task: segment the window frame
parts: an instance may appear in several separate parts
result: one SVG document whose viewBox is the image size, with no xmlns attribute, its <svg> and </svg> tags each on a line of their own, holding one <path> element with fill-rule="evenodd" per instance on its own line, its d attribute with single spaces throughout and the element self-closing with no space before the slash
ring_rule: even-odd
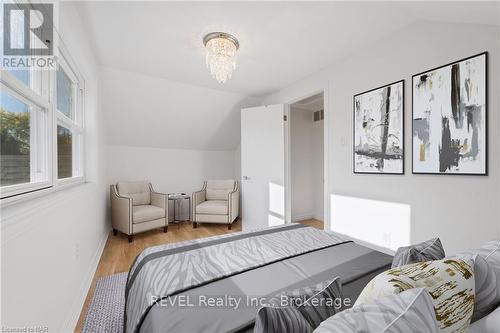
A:
<svg viewBox="0 0 500 333">
<path fill-rule="evenodd" d="M 27 105 L 30 109 L 30 182 L 26 183 L 16 184 L 0 187 L 2 201 L 10 198 L 50 187 L 53 184 L 51 170 L 52 168 L 51 161 L 48 157 L 52 154 L 50 142 L 51 121 L 50 120 L 50 105 L 40 98 L 35 99 L 36 93 L 31 90 L 29 94 L 27 86 L 7 71 L 2 70 L 2 76 L 0 86 L 2 90 Z M 44 125 L 47 127 L 44 132 L 44 142 L 39 142 L 36 139 L 37 133 L 40 128 L 38 122 L 40 116 L 39 113 L 45 113 Z M 38 181 L 32 181 L 37 178 L 34 169 L 45 168 L 45 172 L 46 180 Z M 45 152 L 39 147 L 44 143 L 47 145 Z M 41 165 L 39 164 L 41 159 L 46 160 Z M 32 110 L 37 107 L 40 110 Z"/>
<path fill-rule="evenodd" d="M 26 84 L 13 75 L 10 71 L 0 68 L 0 88 L 31 107 L 35 106 L 41 110 L 34 112 L 30 112 L 30 183 L 17 184 L 0 187 L 0 207 L 44 195 L 86 182 L 85 170 L 85 80 L 66 51 L 62 49 L 63 45 L 61 42 L 61 47 L 54 47 L 58 67 L 51 70 L 36 70 L 30 69 L 30 85 Z M 72 177 L 58 179 L 57 160 L 57 128 L 58 124 L 70 130 L 73 136 L 72 160 Z M 57 110 L 57 70 L 60 65 L 73 83 L 74 102 L 73 109 L 74 121 Z M 46 165 L 46 180 L 38 182 L 33 182 L 36 171 L 32 161 Z M 44 113 L 45 129 L 31 124 L 39 122 L 40 112 Z M 36 140 L 39 134 L 45 136 L 44 141 Z M 48 146 L 44 149 L 40 147 L 44 142 Z M 39 133 L 41 129 L 43 133 Z"/>
<path fill-rule="evenodd" d="M 55 79 L 54 86 L 54 93 L 52 94 L 54 101 L 53 105 L 54 111 L 53 136 L 53 148 L 56 152 L 53 156 L 54 160 L 53 177 L 56 183 L 56 187 L 66 186 L 71 184 L 80 183 L 85 181 L 84 159 L 84 102 L 84 90 L 82 86 L 82 81 L 68 59 L 63 50 L 59 49 L 58 66 L 54 74 Z M 72 177 L 58 179 L 57 130 L 57 126 L 61 126 L 69 130 L 72 134 Z M 72 82 L 73 102 L 71 113 L 74 119 L 67 116 L 57 109 L 57 71 L 60 67 Z"/>
</svg>

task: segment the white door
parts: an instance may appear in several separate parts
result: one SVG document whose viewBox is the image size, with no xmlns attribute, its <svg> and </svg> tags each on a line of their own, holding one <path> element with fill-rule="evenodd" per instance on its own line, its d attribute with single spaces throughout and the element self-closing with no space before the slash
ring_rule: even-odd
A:
<svg viewBox="0 0 500 333">
<path fill-rule="evenodd" d="M 242 224 L 243 230 L 247 230 L 276 225 L 285 224 L 285 123 L 284 118 L 286 105 L 278 104 L 266 106 L 241 109 L 241 139 L 242 211 Z"/>
</svg>

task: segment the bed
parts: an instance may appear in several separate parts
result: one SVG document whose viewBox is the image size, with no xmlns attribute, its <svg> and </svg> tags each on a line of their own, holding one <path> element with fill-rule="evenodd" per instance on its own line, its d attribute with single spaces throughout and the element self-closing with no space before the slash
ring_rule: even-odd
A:
<svg viewBox="0 0 500 333">
<path fill-rule="evenodd" d="M 344 297 L 354 302 L 363 288 L 374 276 L 390 267 L 392 257 L 341 238 L 333 234 L 301 224 L 290 224 L 249 232 L 242 232 L 147 248 L 137 256 L 129 271 L 125 295 L 125 309 L 124 332 L 149 332 L 153 331 L 172 332 L 247 332 L 253 330 L 255 315 L 260 306 L 269 299 L 284 292 L 317 284 L 339 276 L 342 281 Z"/>
</svg>

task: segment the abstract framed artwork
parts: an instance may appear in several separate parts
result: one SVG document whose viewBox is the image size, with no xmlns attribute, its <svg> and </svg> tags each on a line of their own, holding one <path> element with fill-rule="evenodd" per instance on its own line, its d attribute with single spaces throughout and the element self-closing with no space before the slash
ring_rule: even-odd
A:
<svg viewBox="0 0 500 333">
<path fill-rule="evenodd" d="M 353 173 L 397 174 L 404 174 L 404 80 L 402 80 L 355 95 L 353 99 L 354 125 L 354 148 Z"/>
<path fill-rule="evenodd" d="M 487 175 L 487 52 L 480 54 L 414 75 L 412 79 L 412 172 L 418 174 Z"/>
</svg>

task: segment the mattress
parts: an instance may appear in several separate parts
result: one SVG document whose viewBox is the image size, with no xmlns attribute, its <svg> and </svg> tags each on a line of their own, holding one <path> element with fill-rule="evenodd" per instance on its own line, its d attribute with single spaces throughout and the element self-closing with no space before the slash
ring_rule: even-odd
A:
<svg viewBox="0 0 500 333">
<path fill-rule="evenodd" d="M 332 234 L 302 225 L 290 225 L 255 232 L 234 234 L 208 239 L 200 242 L 171 245 L 166 248 L 147 249 L 133 264 L 128 278 L 126 315 L 133 315 L 134 320 L 125 321 L 126 332 L 244 332 L 252 330 L 256 313 L 269 299 L 284 292 L 324 282 L 339 276 L 342 282 L 344 297 L 347 306 L 353 304 L 366 284 L 374 276 L 390 267 L 393 257 L 340 238 Z M 184 256 L 196 251 L 196 257 L 190 256 L 208 274 L 195 278 L 188 278 L 189 282 L 184 281 L 190 268 Z M 238 254 L 242 262 L 228 264 L 225 260 L 233 256 L 232 250 L 244 247 L 244 251 Z M 205 257 L 209 263 L 204 262 L 199 256 L 209 254 L 213 257 L 213 246 L 216 250 L 217 272 L 210 272 L 214 258 Z M 182 260 L 172 257 L 182 255 Z M 148 304 L 142 304 L 145 297 Z"/>
</svg>

